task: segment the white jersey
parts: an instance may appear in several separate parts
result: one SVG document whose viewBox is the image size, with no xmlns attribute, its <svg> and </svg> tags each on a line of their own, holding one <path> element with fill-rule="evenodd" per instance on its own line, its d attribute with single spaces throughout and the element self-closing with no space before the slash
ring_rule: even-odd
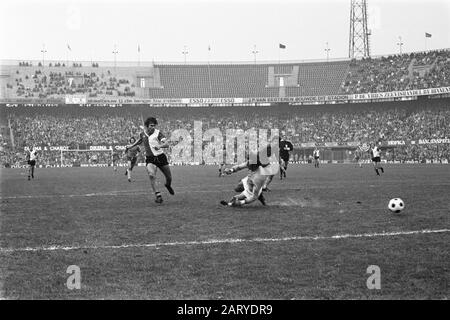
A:
<svg viewBox="0 0 450 320">
<path fill-rule="evenodd" d="M 380 157 L 380 149 L 376 146 L 372 149 L 373 157 Z"/>
<path fill-rule="evenodd" d="M 144 130 L 140 135 L 141 140 L 142 138 L 142 143 L 144 144 L 144 148 L 147 156 L 156 156 L 160 155 L 164 153 L 161 147 L 157 151 L 154 147 L 159 145 L 161 140 L 165 138 L 164 137 L 160 132 L 158 129 L 155 129 L 153 133 L 149 136 Z"/>
<path fill-rule="evenodd" d="M 241 180 L 243 184 L 244 188 L 244 191 L 240 194 L 244 195 L 247 200 L 253 197 L 254 193 L 253 192 L 257 190 L 254 190 L 254 184 L 250 177 L 248 175 Z M 258 198 L 261 193 L 262 193 L 262 188 L 259 188 L 257 196 Z"/>
<path fill-rule="evenodd" d="M 274 175 L 278 173 L 279 169 L 279 162 L 276 157 L 275 154 L 272 154 L 269 158 L 269 163 L 268 165 L 264 167 L 260 166 L 259 167 L 256 172 L 261 175 Z"/>
<path fill-rule="evenodd" d="M 30 158 L 30 161 L 36 160 L 37 156 L 36 154 L 36 150 L 32 150 L 32 152 L 31 150 L 29 154 Z"/>
<path fill-rule="evenodd" d="M 315 157 L 319 157 L 320 155 L 320 151 L 317 149 L 318 150 L 314 150 L 314 155 Z"/>
</svg>

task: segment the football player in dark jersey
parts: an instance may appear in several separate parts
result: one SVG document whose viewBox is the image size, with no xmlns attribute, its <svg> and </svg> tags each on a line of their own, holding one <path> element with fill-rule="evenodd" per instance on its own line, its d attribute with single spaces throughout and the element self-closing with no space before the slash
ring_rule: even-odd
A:
<svg viewBox="0 0 450 320">
<path fill-rule="evenodd" d="M 134 147 L 127 149 L 126 154 L 127 158 L 128 166 L 125 172 L 125 174 L 127 177 L 129 182 L 131 182 L 131 172 L 134 166 L 136 165 L 137 161 L 137 156 L 140 151 L 140 149 L 139 145 L 134 146 Z M 133 145 L 136 141 L 135 137 L 131 137 L 129 141 L 130 145 Z"/>
<path fill-rule="evenodd" d="M 291 142 L 289 141 L 283 136 L 280 140 L 279 145 L 280 165 L 280 179 L 285 178 L 286 178 L 286 173 L 288 165 L 291 150 L 292 152 L 293 150 L 293 146 Z"/>
</svg>

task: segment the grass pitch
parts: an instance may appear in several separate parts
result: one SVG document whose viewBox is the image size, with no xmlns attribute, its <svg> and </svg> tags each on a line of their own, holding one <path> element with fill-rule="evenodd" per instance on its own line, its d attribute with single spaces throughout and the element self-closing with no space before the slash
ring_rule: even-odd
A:
<svg viewBox="0 0 450 320">
<path fill-rule="evenodd" d="M 160 205 L 155 203 L 144 167 L 135 168 L 132 184 L 127 181 L 122 168 L 115 172 L 110 168 L 90 168 L 36 169 L 35 180 L 27 181 L 24 169 L 5 169 L 1 170 L 0 265 L 0 297 L 7 299 L 307 299 L 448 299 L 450 272 L 450 222 L 449 217 L 450 171 L 448 165 L 385 165 L 385 174 L 377 178 L 372 167 L 330 164 L 316 169 L 311 165 L 290 165 L 287 179 L 282 181 L 275 177 L 271 187 L 272 191 L 265 194 L 269 206 L 263 207 L 259 202 L 243 208 L 222 207 L 218 201 L 232 197 L 235 185 L 245 173 L 219 178 L 217 167 L 200 166 L 173 167 L 175 196 L 170 196 L 163 186 L 162 175 L 157 176 L 165 202 Z M 366 284 L 369 265 L 378 265 L 381 271 L 381 290 L 369 290 Z M 69 290 L 66 285 L 69 265 L 78 265 L 81 271 L 81 289 Z M 400 215 L 387 211 L 388 200 L 395 197 L 403 198 L 406 208 Z"/>
</svg>

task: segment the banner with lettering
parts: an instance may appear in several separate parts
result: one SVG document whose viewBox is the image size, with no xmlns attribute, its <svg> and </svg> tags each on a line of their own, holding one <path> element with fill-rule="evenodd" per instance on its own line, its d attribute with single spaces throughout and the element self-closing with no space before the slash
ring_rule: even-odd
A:
<svg viewBox="0 0 450 320">
<path fill-rule="evenodd" d="M 37 151 L 75 151 L 108 151 L 110 152 L 116 150 L 121 151 L 125 150 L 126 145 L 92 145 L 80 144 L 76 146 L 57 146 L 37 145 L 33 147 Z M 317 147 L 322 148 L 358 148 L 363 151 L 367 151 L 371 148 L 368 143 L 362 143 L 355 141 L 350 142 L 309 142 L 296 144 L 296 146 L 302 148 L 313 148 Z M 395 147 L 407 145 L 422 145 L 445 144 L 450 144 L 450 138 L 436 138 L 432 139 L 406 140 L 393 140 L 383 141 L 381 144 L 382 147 Z M 28 151 L 28 147 L 24 147 L 24 151 Z"/>
<path fill-rule="evenodd" d="M 442 87 L 440 88 L 419 89 L 415 90 L 397 91 L 389 92 L 369 93 L 355 94 L 349 95 L 349 100 L 366 100 L 381 99 L 394 98 L 409 97 L 429 95 L 446 94 L 450 93 L 450 87 Z"/>
<path fill-rule="evenodd" d="M 400 91 L 369 93 L 365 93 L 338 95 L 310 96 L 284 97 L 259 97 L 245 98 L 239 97 L 217 98 L 207 98 L 203 97 L 195 98 L 153 98 L 121 97 L 89 97 L 81 94 L 69 95 L 65 95 L 64 99 L 8 98 L 1 97 L 0 102 L 11 104 L 15 103 L 20 104 L 52 104 L 64 101 L 67 104 L 78 104 L 83 105 L 87 104 L 102 105 L 145 104 L 157 106 L 183 106 L 187 105 L 196 106 L 221 105 L 238 104 L 286 103 L 297 104 L 295 103 L 308 104 L 342 103 L 355 101 L 393 99 L 444 94 L 450 94 L 450 87 L 442 87 L 438 88 L 432 88 Z"/>
<path fill-rule="evenodd" d="M 65 98 L 65 103 L 68 104 L 86 104 L 88 100 L 87 99 L 86 95 L 66 95 Z"/>
</svg>

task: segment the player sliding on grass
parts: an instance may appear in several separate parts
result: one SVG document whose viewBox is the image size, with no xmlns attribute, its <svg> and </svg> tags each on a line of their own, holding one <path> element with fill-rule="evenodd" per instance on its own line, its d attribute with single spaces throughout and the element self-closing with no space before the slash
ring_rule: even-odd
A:
<svg viewBox="0 0 450 320">
<path fill-rule="evenodd" d="M 247 160 L 247 161 L 224 170 L 227 175 L 245 169 L 249 169 L 250 173 L 243 179 L 235 190 L 237 192 L 241 192 L 240 194 L 236 195 L 228 202 L 223 200 L 219 203 L 223 205 L 232 206 L 240 206 L 251 203 L 258 200 L 264 205 L 266 205 L 262 190 L 267 178 L 274 175 L 278 169 L 278 163 L 272 163 L 270 160 L 272 156 L 270 144 L 267 148 L 263 148 L 260 152 L 269 152 L 271 155 L 264 164 L 260 161 L 259 152 L 256 156 L 256 163 L 252 163 L 251 160 Z"/>
<path fill-rule="evenodd" d="M 140 151 L 140 147 L 137 145 L 133 147 L 126 150 L 127 160 L 128 166 L 125 172 L 125 174 L 127 177 L 129 182 L 131 182 L 131 172 L 134 166 L 136 165 L 137 161 L 137 155 Z M 130 145 L 133 145 L 136 141 L 135 137 L 131 137 L 129 141 Z"/>
<path fill-rule="evenodd" d="M 250 174 L 242 179 L 238 185 L 235 189 L 235 191 L 241 194 L 236 195 L 228 202 L 224 200 L 220 201 L 222 205 L 233 206 L 240 206 L 246 203 L 245 201 L 247 199 L 249 204 L 255 200 L 251 201 L 255 191 L 254 192 L 255 185 Z M 266 205 L 265 199 L 262 193 L 262 188 L 259 188 L 259 191 L 256 191 L 257 199 L 264 205 Z"/>
<path fill-rule="evenodd" d="M 141 132 L 138 140 L 132 144 L 127 146 L 125 152 L 143 143 L 146 155 L 146 166 L 152 189 L 156 196 L 155 203 L 162 203 L 163 201 L 161 194 L 156 187 L 156 172 L 158 167 L 164 175 L 166 180 L 165 186 L 171 195 L 174 195 L 174 191 L 171 186 L 172 181 L 172 177 L 167 158 L 162 149 L 170 147 L 164 135 L 159 130 L 155 128 L 158 123 L 154 117 L 150 117 L 145 120 L 144 125 L 143 132 Z"/>
</svg>

